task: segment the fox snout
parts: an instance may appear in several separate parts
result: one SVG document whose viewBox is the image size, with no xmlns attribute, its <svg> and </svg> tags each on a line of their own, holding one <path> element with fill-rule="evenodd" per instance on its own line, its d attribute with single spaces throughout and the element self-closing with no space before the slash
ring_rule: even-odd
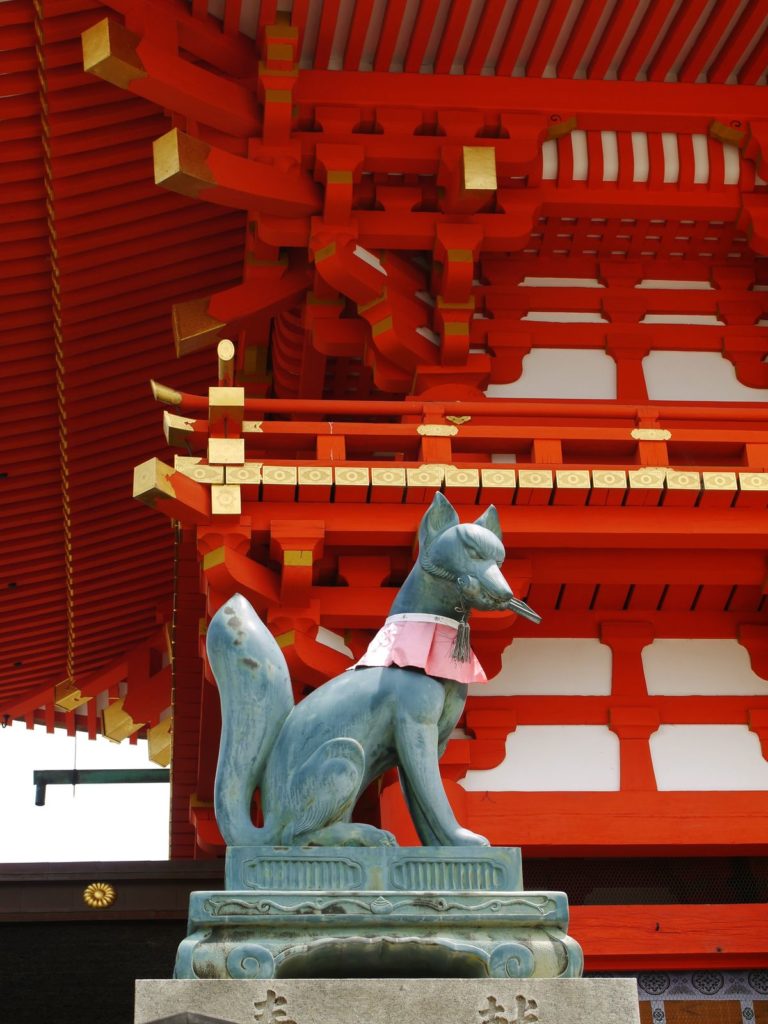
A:
<svg viewBox="0 0 768 1024">
<path fill-rule="evenodd" d="M 490 562 L 482 567 L 475 565 L 471 573 L 461 576 L 457 581 L 464 599 L 470 606 L 482 610 L 500 609 L 507 605 L 514 595 L 496 563 Z"/>
</svg>

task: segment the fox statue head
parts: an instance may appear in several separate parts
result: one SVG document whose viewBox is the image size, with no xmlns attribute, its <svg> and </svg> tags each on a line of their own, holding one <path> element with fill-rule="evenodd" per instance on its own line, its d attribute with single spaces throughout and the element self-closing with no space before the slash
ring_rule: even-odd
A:
<svg viewBox="0 0 768 1024">
<path fill-rule="evenodd" d="M 470 607 L 485 610 L 502 609 L 514 595 L 503 576 L 500 567 L 506 557 L 499 519 L 495 507 L 491 506 L 473 523 L 461 524 L 453 505 L 438 491 L 422 521 L 419 532 L 420 547 L 419 564 L 428 575 L 454 582 L 464 601 Z"/>
<path fill-rule="evenodd" d="M 512 610 L 537 623 L 541 618 L 522 601 L 515 598 L 500 569 L 505 557 L 501 527 L 497 511 L 492 504 L 474 523 L 461 523 L 454 508 L 441 492 L 437 492 L 419 527 L 419 559 L 394 604 L 391 612 L 426 611 L 452 616 L 455 612 L 472 609 L 485 610 Z"/>
</svg>

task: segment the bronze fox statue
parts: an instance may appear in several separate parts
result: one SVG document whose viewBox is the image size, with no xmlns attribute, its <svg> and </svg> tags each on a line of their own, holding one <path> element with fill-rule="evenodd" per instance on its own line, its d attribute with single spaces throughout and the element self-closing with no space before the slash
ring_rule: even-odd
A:
<svg viewBox="0 0 768 1024">
<path fill-rule="evenodd" d="M 396 765 L 411 816 L 423 845 L 488 845 L 488 839 L 459 826 L 443 788 L 438 762 L 466 704 L 467 685 L 452 678 L 427 675 L 423 669 L 388 664 L 349 669 L 294 705 L 287 664 L 276 642 L 245 598 L 235 594 L 213 617 L 207 635 L 208 658 L 220 691 L 223 727 L 215 787 L 215 807 L 218 826 L 228 845 L 396 845 L 391 832 L 350 820 L 356 801 L 370 782 Z M 512 609 L 537 622 L 540 617 L 514 595 L 499 570 L 505 554 L 497 511 L 492 505 L 473 523 L 461 524 L 450 502 L 438 491 L 419 528 L 419 558 L 396 597 L 389 616 L 456 621 L 457 610 L 465 620 L 470 610 Z M 250 815 L 254 789 L 260 788 L 264 825 L 257 829 Z"/>
</svg>

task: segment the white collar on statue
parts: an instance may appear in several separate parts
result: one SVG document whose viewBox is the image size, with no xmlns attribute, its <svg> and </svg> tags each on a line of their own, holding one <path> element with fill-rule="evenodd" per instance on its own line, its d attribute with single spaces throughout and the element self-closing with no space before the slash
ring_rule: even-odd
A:
<svg viewBox="0 0 768 1024">
<path fill-rule="evenodd" d="M 401 614 L 389 615 L 385 621 L 385 624 L 393 622 L 424 622 L 443 625 L 454 629 L 458 629 L 459 622 L 453 619 L 435 614 L 423 613 L 399 613 Z"/>
</svg>

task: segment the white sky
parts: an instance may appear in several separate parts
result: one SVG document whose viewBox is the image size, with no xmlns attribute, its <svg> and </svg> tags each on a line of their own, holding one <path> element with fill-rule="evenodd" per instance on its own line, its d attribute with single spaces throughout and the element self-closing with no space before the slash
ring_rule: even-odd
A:
<svg viewBox="0 0 768 1024">
<path fill-rule="evenodd" d="M 94 742 L 82 734 L 72 739 L 60 730 L 48 735 L 42 725 L 30 730 L 18 722 L 0 730 L 0 790 L 5 822 L 0 832 L 0 863 L 114 860 L 163 860 L 168 858 L 169 784 L 80 785 L 74 789 L 65 785 L 47 786 L 45 807 L 35 807 L 35 789 L 32 781 L 33 771 L 43 769 L 73 769 L 76 751 L 77 768 L 158 768 L 147 758 L 147 742 L 114 744 L 100 735 Z"/>
</svg>

